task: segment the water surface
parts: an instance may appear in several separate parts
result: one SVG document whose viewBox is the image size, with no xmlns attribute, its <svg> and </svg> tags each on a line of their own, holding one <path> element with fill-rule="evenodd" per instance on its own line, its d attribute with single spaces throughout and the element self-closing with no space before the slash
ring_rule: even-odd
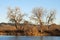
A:
<svg viewBox="0 0 60 40">
<path fill-rule="evenodd" d="M 45 40 L 60 40 L 60 37 L 54 36 L 42 36 L 44 37 L 38 36 L 0 36 L 0 40 L 42 40 L 40 39 Z"/>
</svg>

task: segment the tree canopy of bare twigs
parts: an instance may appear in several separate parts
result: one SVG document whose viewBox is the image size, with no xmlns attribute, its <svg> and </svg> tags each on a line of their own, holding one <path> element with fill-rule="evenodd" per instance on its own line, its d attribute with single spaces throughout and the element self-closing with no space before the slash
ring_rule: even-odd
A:
<svg viewBox="0 0 60 40">
<path fill-rule="evenodd" d="M 55 18 L 56 10 L 52 10 L 48 13 L 47 18 L 47 23 L 49 24 L 53 24 L 54 19 L 57 19 Z"/>
<path fill-rule="evenodd" d="M 21 22 L 24 16 L 24 13 L 23 15 L 20 9 L 21 8 L 16 7 L 15 9 L 8 8 L 8 15 L 9 21 L 12 21 L 10 22 L 15 23 L 15 27 L 17 28 L 17 24 Z"/>
</svg>

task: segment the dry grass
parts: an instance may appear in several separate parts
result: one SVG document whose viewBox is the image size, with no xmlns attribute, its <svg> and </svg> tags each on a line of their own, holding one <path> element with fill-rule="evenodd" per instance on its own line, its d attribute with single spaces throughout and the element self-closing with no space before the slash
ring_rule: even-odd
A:
<svg viewBox="0 0 60 40">
<path fill-rule="evenodd" d="M 25 36 L 48 36 L 53 35 L 57 35 L 57 33 L 56 32 L 60 33 L 60 31 L 56 31 L 55 28 L 56 29 L 60 30 L 60 26 L 57 25 L 53 26 L 52 26 L 47 30 L 48 27 L 43 26 L 45 27 L 41 28 L 43 29 L 43 33 L 42 34 L 39 30 L 40 28 L 34 25 L 32 27 L 31 25 L 27 27 L 24 26 L 26 25 L 18 26 L 18 30 L 16 30 L 15 26 L 7 25 L 3 25 L 1 26 L 0 27 L 0 35 L 12 35 Z M 60 35 L 59 33 L 58 35 Z"/>
</svg>

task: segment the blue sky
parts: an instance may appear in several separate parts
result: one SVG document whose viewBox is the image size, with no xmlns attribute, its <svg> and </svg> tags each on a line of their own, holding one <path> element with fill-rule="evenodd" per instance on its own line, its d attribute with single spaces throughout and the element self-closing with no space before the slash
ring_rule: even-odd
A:
<svg viewBox="0 0 60 40">
<path fill-rule="evenodd" d="M 60 19 L 60 0 L 0 0 L 0 22 L 8 22 L 7 15 L 7 9 L 9 6 L 13 8 L 17 6 L 21 8 L 22 12 L 24 12 L 29 15 L 31 14 L 31 12 L 32 8 L 37 7 L 41 7 L 45 8 L 49 10 L 54 9 L 56 9 L 57 15 L 56 13 L 56 18 L 55 23 L 60 24 L 59 21 L 60 23 L 59 17 Z M 26 17 L 26 19 L 27 19 L 27 18 Z"/>
</svg>

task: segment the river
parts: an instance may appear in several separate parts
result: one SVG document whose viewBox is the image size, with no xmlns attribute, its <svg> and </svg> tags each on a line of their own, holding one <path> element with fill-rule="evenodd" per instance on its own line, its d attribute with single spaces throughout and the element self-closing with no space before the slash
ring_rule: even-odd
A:
<svg viewBox="0 0 60 40">
<path fill-rule="evenodd" d="M 0 40 L 56 40 L 60 40 L 60 37 L 54 36 L 41 36 L 43 37 L 39 36 L 0 36 Z M 41 38 L 42 38 L 43 39 L 41 39 Z"/>
</svg>

